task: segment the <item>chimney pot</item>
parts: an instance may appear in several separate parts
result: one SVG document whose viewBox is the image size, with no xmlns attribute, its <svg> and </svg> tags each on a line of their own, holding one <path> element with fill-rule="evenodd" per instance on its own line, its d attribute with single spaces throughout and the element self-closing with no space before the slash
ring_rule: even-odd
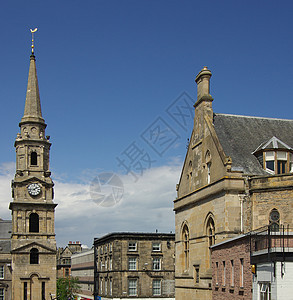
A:
<svg viewBox="0 0 293 300">
<path fill-rule="evenodd" d="M 212 75 L 211 71 L 205 66 L 199 73 L 196 77 L 195 81 L 197 84 L 197 101 L 198 101 L 204 96 L 210 96 L 210 79 Z"/>
</svg>

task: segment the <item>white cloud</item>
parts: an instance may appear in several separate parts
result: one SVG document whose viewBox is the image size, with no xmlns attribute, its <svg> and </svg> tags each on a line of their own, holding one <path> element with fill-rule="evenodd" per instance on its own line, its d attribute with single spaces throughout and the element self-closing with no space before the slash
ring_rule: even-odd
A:
<svg viewBox="0 0 293 300">
<path fill-rule="evenodd" d="M 174 222 L 173 201 L 176 196 L 175 186 L 178 182 L 181 170 L 181 165 L 175 162 L 171 165 L 158 167 L 146 170 L 136 183 L 132 176 L 120 175 L 124 188 L 124 195 L 122 200 L 114 206 L 108 207 L 103 207 L 95 203 L 91 198 L 89 188 L 89 184 L 83 182 L 79 183 L 73 183 L 65 182 L 55 178 L 55 197 L 54 202 L 58 204 L 56 208 L 55 221 L 55 227 L 57 243 L 58 246 L 64 246 L 70 241 L 79 241 L 91 247 L 94 238 L 115 231 L 153 232 L 157 229 L 161 232 L 167 232 L 174 231 Z M 8 219 L 11 218 L 8 206 L 11 199 L 11 193 L 10 182 L 14 175 L 15 169 L 15 163 L 8 163 L 0 165 L 0 207 L 2 214 L 0 217 Z"/>
<path fill-rule="evenodd" d="M 11 212 L 9 209 L 9 204 L 12 200 L 11 191 L 11 180 L 13 179 L 15 171 L 15 163 L 13 162 L 8 162 L 6 163 L 2 163 L 0 166 L 0 214 L 0 218 L 5 219 L 11 219 Z"/>
<path fill-rule="evenodd" d="M 60 184 L 56 181 L 56 202 L 58 206 L 56 210 L 56 230 L 58 243 L 65 245 L 69 240 L 78 240 L 91 246 L 94 237 L 99 237 L 107 233 L 120 231 L 153 232 L 157 229 L 161 232 L 167 232 L 174 231 L 174 223 L 173 201 L 176 196 L 175 186 L 178 182 L 181 170 L 181 166 L 177 164 L 171 166 L 164 166 L 150 169 L 145 171 L 142 177 L 136 182 L 132 176 L 121 175 L 120 177 L 124 186 L 124 196 L 121 202 L 114 206 L 110 207 L 103 207 L 98 205 L 91 199 L 89 191 L 89 185 L 81 184 Z"/>
</svg>

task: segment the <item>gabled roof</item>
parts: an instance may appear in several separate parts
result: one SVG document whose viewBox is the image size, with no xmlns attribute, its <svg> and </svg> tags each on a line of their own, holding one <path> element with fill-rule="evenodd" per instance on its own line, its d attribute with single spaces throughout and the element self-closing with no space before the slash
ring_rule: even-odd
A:
<svg viewBox="0 0 293 300">
<path fill-rule="evenodd" d="M 29 242 L 26 244 L 19 247 L 15 248 L 10 252 L 15 253 L 13 252 L 22 253 L 27 253 L 27 250 L 33 247 L 38 247 L 42 249 L 48 251 L 45 253 L 55 253 L 57 252 L 56 249 L 53 249 L 40 243 L 33 241 L 34 242 Z"/>
<path fill-rule="evenodd" d="M 259 151 L 269 149 L 277 149 L 292 150 L 292 148 L 286 144 L 284 143 L 274 136 L 272 138 L 265 142 L 260 145 L 253 153 L 253 154 L 258 152 Z"/>
<path fill-rule="evenodd" d="M 256 157 L 252 153 L 261 145 L 266 145 L 268 141 L 274 142 L 278 141 L 279 145 L 283 148 L 291 149 L 293 146 L 293 120 L 278 119 L 257 117 L 243 116 L 220 114 L 214 114 L 214 126 L 218 137 L 226 155 L 232 157 L 232 169 L 242 171 L 246 174 L 254 174 L 256 175 L 267 174 L 258 161 Z"/>
</svg>

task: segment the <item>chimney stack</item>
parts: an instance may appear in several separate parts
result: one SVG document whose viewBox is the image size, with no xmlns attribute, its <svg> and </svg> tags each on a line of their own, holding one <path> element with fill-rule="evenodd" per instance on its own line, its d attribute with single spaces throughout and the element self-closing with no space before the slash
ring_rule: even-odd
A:
<svg viewBox="0 0 293 300">
<path fill-rule="evenodd" d="M 196 77 L 195 81 L 197 84 L 197 101 L 201 101 L 200 100 L 203 96 L 207 96 L 211 97 L 210 92 L 210 79 L 212 75 L 211 71 L 205 66 L 199 73 Z"/>
</svg>

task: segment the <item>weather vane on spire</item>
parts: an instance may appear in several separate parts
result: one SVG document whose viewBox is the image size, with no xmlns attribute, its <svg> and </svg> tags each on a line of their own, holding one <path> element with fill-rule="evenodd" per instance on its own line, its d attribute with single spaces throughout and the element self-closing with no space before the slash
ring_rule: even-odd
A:
<svg viewBox="0 0 293 300">
<path fill-rule="evenodd" d="M 34 34 L 37 30 L 37 28 L 33 29 L 30 29 L 30 30 L 32 34 L 32 45 L 31 46 L 32 50 L 32 54 L 34 54 Z"/>
</svg>

